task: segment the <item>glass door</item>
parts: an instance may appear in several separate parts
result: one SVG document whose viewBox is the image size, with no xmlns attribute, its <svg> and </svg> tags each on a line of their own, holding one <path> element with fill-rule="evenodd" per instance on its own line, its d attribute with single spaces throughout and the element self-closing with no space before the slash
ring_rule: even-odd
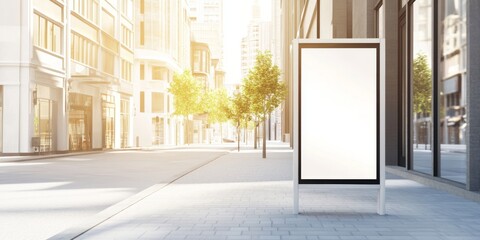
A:
<svg viewBox="0 0 480 240">
<path fill-rule="evenodd" d="M 69 131 L 69 150 L 74 151 L 91 150 L 92 148 L 91 142 L 92 124 L 92 97 L 86 95 L 75 93 L 69 93 L 69 102 L 70 106 L 69 115 L 69 123 L 68 127 Z"/>
<path fill-rule="evenodd" d="M 102 134 L 103 140 L 103 148 L 110 149 L 114 147 L 115 131 L 115 108 L 114 97 L 109 95 L 102 95 L 102 126 L 103 136 Z"/>
<path fill-rule="evenodd" d="M 433 111 L 432 107 L 433 95 L 433 83 L 432 79 L 433 59 L 433 18 L 432 14 L 433 0 L 415 0 L 410 5 L 409 11 L 410 17 L 411 31 L 410 41 L 411 39 L 410 51 L 411 55 L 410 60 L 410 75 L 411 107 L 410 112 L 412 121 L 410 129 L 413 164 L 413 170 L 428 174 L 433 176 L 433 153 L 434 149 L 433 138 Z"/>
</svg>

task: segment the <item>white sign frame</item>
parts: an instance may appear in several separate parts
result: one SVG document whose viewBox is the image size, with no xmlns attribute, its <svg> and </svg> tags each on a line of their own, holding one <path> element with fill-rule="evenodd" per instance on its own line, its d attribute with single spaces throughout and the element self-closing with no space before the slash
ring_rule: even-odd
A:
<svg viewBox="0 0 480 240">
<path fill-rule="evenodd" d="M 326 40 L 320 39 L 296 39 L 292 41 L 293 53 L 293 120 L 294 142 L 293 165 L 293 210 L 294 214 L 299 214 L 299 188 L 315 187 L 320 186 L 325 187 L 346 188 L 373 188 L 378 189 L 377 208 L 377 212 L 380 216 L 385 214 L 385 54 L 384 39 L 330 39 Z M 300 94 L 301 88 L 301 61 L 300 56 L 302 48 L 335 49 L 345 49 L 376 48 L 376 53 L 377 89 L 376 94 L 377 104 L 376 119 L 377 119 L 376 144 L 377 162 L 375 179 L 337 179 L 333 178 L 323 179 L 302 179 L 301 159 L 301 139 L 300 124 L 302 107 Z"/>
</svg>

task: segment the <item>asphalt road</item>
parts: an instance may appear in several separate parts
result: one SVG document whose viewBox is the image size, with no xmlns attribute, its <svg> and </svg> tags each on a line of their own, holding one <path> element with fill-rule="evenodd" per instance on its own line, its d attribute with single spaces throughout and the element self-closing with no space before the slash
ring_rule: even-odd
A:
<svg viewBox="0 0 480 240">
<path fill-rule="evenodd" d="M 85 219 L 155 184 L 168 183 L 182 175 L 207 163 L 229 152 L 233 147 L 223 147 L 223 148 L 146 151 L 121 151 L 38 160 L 15 162 L 0 162 L 0 239 L 45 239 L 81 222 Z"/>
</svg>

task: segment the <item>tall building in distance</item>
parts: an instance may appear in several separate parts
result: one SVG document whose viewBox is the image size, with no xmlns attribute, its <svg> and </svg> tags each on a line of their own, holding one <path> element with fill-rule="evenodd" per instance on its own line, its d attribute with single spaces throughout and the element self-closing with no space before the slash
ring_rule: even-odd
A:
<svg viewBox="0 0 480 240">
<path fill-rule="evenodd" d="M 130 111 L 132 102 L 133 26 L 133 0 L 114 1 L 108 0 L 80 0 L 62 1 L 46 0 L 40 1 L 22 0 L 20 1 L 6 1 L 2 6 L 5 10 L 0 18 L 2 29 L 9 29 L 10 34 L 5 34 L 0 43 L 1 52 L 0 61 L 0 112 L 5 116 L 0 116 L 0 152 L 7 154 L 27 154 L 35 152 L 58 152 L 116 148 L 126 147 L 132 144 L 131 128 L 132 124 Z"/>
<path fill-rule="evenodd" d="M 271 52 L 273 64 L 281 66 L 281 41 L 277 40 L 281 38 L 281 11 L 280 1 L 276 0 L 271 0 L 270 6 L 271 8 L 271 16 L 269 20 L 263 19 L 261 6 L 259 0 L 254 0 L 251 11 L 251 19 L 247 27 L 247 32 L 246 36 L 242 38 L 241 45 L 241 76 L 243 80 L 246 76 L 247 77 L 249 70 L 255 66 L 256 56 L 258 52 L 267 50 Z M 269 117 L 265 127 L 267 140 L 282 140 L 282 127 L 281 106 L 272 112 Z"/>
<path fill-rule="evenodd" d="M 190 9 L 192 44 L 196 45 L 196 46 L 204 44 L 208 45 L 211 61 L 208 65 L 213 68 L 209 73 L 206 80 L 204 76 L 198 76 L 193 67 L 193 74 L 201 78 L 206 83 L 206 88 L 211 89 L 219 88 L 223 87 L 225 74 L 223 67 L 224 58 L 223 54 L 223 0 L 188 0 Z M 195 51 L 192 51 L 193 57 L 196 58 Z M 196 56 L 198 57 L 207 58 L 202 56 Z M 197 63 L 200 61 L 194 59 Z"/>
<path fill-rule="evenodd" d="M 242 38 L 241 45 L 241 78 L 244 79 L 248 74 L 249 69 L 253 67 L 255 63 L 256 56 L 258 51 L 263 51 L 268 50 L 274 53 L 273 49 L 272 38 L 272 22 L 263 20 L 261 14 L 261 7 L 259 1 L 255 0 L 253 3 L 251 11 L 251 19 L 249 23 L 248 23 L 246 36 Z"/>
<path fill-rule="evenodd" d="M 163 0 L 138 0 L 135 7 L 135 63 L 134 94 L 135 103 L 134 108 L 134 126 L 135 145 L 145 147 L 165 145 L 183 144 L 183 122 L 173 116 L 173 97 L 167 90 L 175 72 L 181 73 L 184 69 L 190 69 L 190 27 L 189 8 L 186 0 L 175 1 Z"/>
</svg>

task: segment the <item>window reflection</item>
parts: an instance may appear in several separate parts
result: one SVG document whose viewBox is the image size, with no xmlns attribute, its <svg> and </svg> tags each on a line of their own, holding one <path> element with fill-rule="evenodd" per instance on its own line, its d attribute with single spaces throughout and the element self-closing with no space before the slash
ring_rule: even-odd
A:
<svg viewBox="0 0 480 240">
<path fill-rule="evenodd" d="M 467 104 L 466 99 L 466 16 L 466 0 L 441 0 L 439 6 L 439 24 L 441 24 L 439 39 L 439 56 L 440 60 L 439 71 L 439 115 L 440 123 L 439 128 L 441 171 L 441 177 L 464 183 L 466 183 L 466 144 L 465 139 L 467 122 L 465 109 Z"/>
<path fill-rule="evenodd" d="M 433 20 L 432 15 L 432 0 L 416 0 L 411 7 L 412 13 L 413 40 L 412 47 L 412 64 L 411 68 L 412 74 L 412 83 L 411 81 L 412 93 L 413 139 L 413 169 L 417 171 L 429 174 L 433 174 L 433 157 L 432 152 L 434 147 L 432 143 L 433 141 L 432 102 L 433 98 L 432 93 L 432 27 Z"/>
</svg>

